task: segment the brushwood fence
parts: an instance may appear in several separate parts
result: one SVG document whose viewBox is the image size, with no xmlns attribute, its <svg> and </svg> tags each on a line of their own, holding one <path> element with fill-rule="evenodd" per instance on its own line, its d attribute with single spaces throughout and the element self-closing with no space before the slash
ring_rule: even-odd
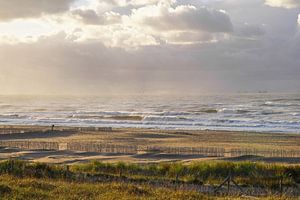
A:
<svg viewBox="0 0 300 200">
<path fill-rule="evenodd" d="M 112 127 L 76 127 L 75 129 L 78 131 L 100 131 L 107 132 L 111 132 L 113 131 Z"/>
<path fill-rule="evenodd" d="M 110 144 L 98 142 L 54 142 L 32 141 L 19 141 L 0 140 L 0 147 L 11 147 L 23 149 L 36 150 L 62 150 L 77 151 L 90 152 L 105 153 L 128 154 L 158 153 L 168 154 L 185 155 L 200 155 L 210 157 L 237 157 L 250 155 L 267 157 L 290 158 L 300 158 L 300 151 L 298 150 L 269 149 L 260 149 L 240 148 L 225 150 L 224 148 L 214 147 L 168 147 L 152 146 L 124 145 Z"/>
<path fill-rule="evenodd" d="M 187 155 L 200 155 L 212 157 L 224 157 L 225 155 L 225 150 L 224 148 L 212 147 L 165 147 L 151 146 L 147 146 L 143 148 L 145 152 L 155 152 L 168 154 Z"/>
<path fill-rule="evenodd" d="M 286 157 L 293 158 L 300 158 L 300 151 L 298 150 L 293 150 L 275 149 L 252 149 L 246 148 L 244 149 L 241 148 L 237 149 L 231 149 L 230 152 L 230 157 L 236 157 L 249 155 L 260 156 L 269 157 L 273 157 L 288 158 Z"/>
<path fill-rule="evenodd" d="M 26 133 L 26 131 L 25 130 L 15 129 L 10 129 L 0 128 L 0 134 L 15 134 Z"/>
<path fill-rule="evenodd" d="M 5 147 L 11 147 L 23 149 L 38 150 L 58 150 L 59 148 L 59 143 L 55 142 L 49 142 L 31 141 L 0 141 L 0 146 Z"/>
<path fill-rule="evenodd" d="M 108 153 L 127 154 L 137 154 L 138 150 L 137 151 L 137 146 L 127 146 L 111 144 L 98 143 L 94 143 L 86 142 L 87 143 L 81 142 L 70 142 L 72 143 L 67 143 L 67 150 L 76 151 L 95 152 L 104 153 Z"/>
<path fill-rule="evenodd" d="M 53 132 L 52 127 L 50 126 L 46 127 L 40 127 L 39 129 L 21 128 L 0 127 L 0 135 L 3 134 L 17 134 L 36 133 Z M 110 127 L 65 127 L 55 126 L 53 128 L 55 132 L 59 131 L 63 132 L 64 131 L 69 131 L 90 132 L 98 131 L 105 132 L 112 132 L 114 128 Z"/>
</svg>

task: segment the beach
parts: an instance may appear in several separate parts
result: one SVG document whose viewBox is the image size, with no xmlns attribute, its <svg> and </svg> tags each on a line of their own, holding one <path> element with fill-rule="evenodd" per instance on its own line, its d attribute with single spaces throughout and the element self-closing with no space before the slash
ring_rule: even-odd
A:
<svg viewBox="0 0 300 200">
<path fill-rule="evenodd" d="M 169 130 L 137 128 L 73 127 L 57 126 L 52 130 L 52 126 L 27 126 L 7 125 L 5 126 L 0 126 L 0 141 L 2 145 L 0 152 L 0 159 L 16 158 L 36 162 L 68 164 L 87 162 L 94 160 L 109 162 L 116 162 L 120 161 L 136 163 L 146 163 L 159 162 L 180 161 L 187 162 L 203 160 L 262 161 L 268 162 L 299 163 L 300 143 L 300 135 L 287 133 L 269 133 L 226 131 L 192 130 Z"/>
</svg>

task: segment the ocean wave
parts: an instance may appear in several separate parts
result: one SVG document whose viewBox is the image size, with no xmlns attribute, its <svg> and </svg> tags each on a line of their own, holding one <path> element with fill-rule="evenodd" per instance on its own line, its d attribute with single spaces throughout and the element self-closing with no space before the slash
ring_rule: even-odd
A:
<svg viewBox="0 0 300 200">
<path fill-rule="evenodd" d="M 198 113 L 208 113 L 209 114 L 218 113 L 218 110 L 216 109 L 209 108 L 207 109 L 202 109 L 195 112 Z"/>
<path fill-rule="evenodd" d="M 27 116 L 16 114 L 2 114 L 1 116 L 0 114 L 0 118 L 3 119 L 17 119 L 26 118 Z"/>
<path fill-rule="evenodd" d="M 49 110 L 45 108 L 35 108 L 33 109 L 32 110 L 32 111 L 37 112 L 43 112 Z"/>
<path fill-rule="evenodd" d="M 10 104 L 0 104 L 0 108 L 10 108 L 14 106 Z"/>
<path fill-rule="evenodd" d="M 149 113 L 152 114 L 163 116 L 177 116 L 190 115 L 191 113 L 192 112 L 184 111 L 161 111 L 163 112 Z"/>
<path fill-rule="evenodd" d="M 261 113 L 263 115 L 274 115 L 283 114 L 285 113 L 281 111 L 267 110 L 262 110 Z"/>
<path fill-rule="evenodd" d="M 299 94 L 294 95 L 258 96 L 249 95 L 236 97 L 234 96 L 215 96 L 195 98 L 161 100 L 144 98 L 137 98 L 132 101 L 120 99 L 115 99 L 112 101 L 103 101 L 97 98 L 75 100 L 71 97 L 66 101 L 61 101 L 57 99 L 39 101 L 35 104 L 31 102 L 18 101 L 10 102 L 9 100 L 0 98 L 0 123 L 5 124 L 33 124 L 40 125 L 59 124 L 69 126 L 101 126 L 124 127 L 168 128 L 189 129 L 251 130 L 266 131 L 279 131 L 296 132 L 300 133 L 299 129 L 300 125 L 300 111 Z"/>
<path fill-rule="evenodd" d="M 300 98 L 280 98 L 278 99 L 273 99 L 272 101 L 278 102 L 287 101 L 300 101 Z"/>
<path fill-rule="evenodd" d="M 222 108 L 217 111 L 221 113 L 236 114 L 242 114 L 249 113 L 252 111 L 238 108 Z"/>
<path fill-rule="evenodd" d="M 300 105 L 299 103 L 287 102 L 284 103 L 282 102 L 279 103 L 274 101 L 267 101 L 262 104 L 261 105 L 261 106 L 276 107 L 287 107 L 296 106 L 300 106 Z"/>
<path fill-rule="evenodd" d="M 140 121 L 144 119 L 144 116 L 136 115 L 115 115 L 111 116 L 95 115 L 69 115 L 68 118 L 79 119 L 89 119 L 106 120 L 121 120 Z"/>
<path fill-rule="evenodd" d="M 300 113 L 296 112 L 290 113 L 292 116 L 300 116 Z"/>
<path fill-rule="evenodd" d="M 237 109 L 225 108 L 221 108 L 217 109 L 213 108 L 209 108 L 207 109 L 203 109 L 191 111 L 189 112 L 196 114 L 204 114 L 202 113 L 211 114 L 223 113 L 238 114 L 243 114 L 252 112 L 250 110 L 235 108 Z"/>
<path fill-rule="evenodd" d="M 183 121 L 193 121 L 192 119 L 184 118 L 186 117 L 170 116 L 145 116 L 143 120 L 143 122 L 150 121 L 178 121 L 176 122 Z"/>
<path fill-rule="evenodd" d="M 143 116 L 133 115 L 122 115 L 118 116 L 113 116 L 105 117 L 104 119 L 119 120 L 134 121 L 141 121 L 145 118 Z"/>
</svg>

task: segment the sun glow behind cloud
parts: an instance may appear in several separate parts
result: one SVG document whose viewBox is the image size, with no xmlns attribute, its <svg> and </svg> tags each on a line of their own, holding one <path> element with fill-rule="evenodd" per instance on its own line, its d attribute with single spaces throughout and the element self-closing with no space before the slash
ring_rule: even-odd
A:
<svg viewBox="0 0 300 200">
<path fill-rule="evenodd" d="M 162 43 L 179 44 L 189 44 L 205 42 L 213 42 L 226 33 L 232 31 L 232 25 L 229 17 L 225 11 L 206 8 L 203 7 L 199 8 L 189 5 L 176 5 L 174 1 L 162 0 L 164 1 L 148 1 L 147 3 L 143 1 L 96 1 L 94 0 L 79 4 L 72 4 L 71 11 L 63 14 L 53 15 L 44 15 L 40 18 L 28 19 L 17 19 L 10 22 L 6 22 L 0 23 L 1 36 L 2 41 L 15 42 L 19 41 L 24 42 L 36 41 L 41 36 L 47 36 L 55 34 L 62 31 L 67 33 L 68 37 L 81 42 L 94 40 L 101 41 L 108 47 L 121 47 L 127 49 L 135 49 L 141 46 L 157 45 Z M 133 5 L 145 5 L 132 9 L 130 15 L 122 15 L 111 10 L 114 5 L 122 6 Z M 105 10 L 102 5 L 107 5 Z"/>
<path fill-rule="evenodd" d="M 299 78 L 300 74 L 298 55 L 299 31 L 295 35 L 295 30 L 299 30 L 300 19 L 298 1 L 288 0 L 259 0 L 255 1 L 239 0 L 206 1 L 164 0 L 54 0 L 29 0 L 32 6 L 14 7 L 20 0 L 5 1 L 0 0 L 0 9 L 11 10 L 0 15 L 0 91 L 8 93 L 99 93 L 111 91 L 120 92 L 171 92 L 241 91 L 254 91 L 267 89 L 284 91 L 300 88 Z M 20 80 L 27 80 L 20 85 Z"/>
<path fill-rule="evenodd" d="M 282 7 L 290 9 L 295 8 L 300 8 L 300 1 L 298 0 L 266 0 L 266 4 L 270 6 L 278 7 Z"/>
<path fill-rule="evenodd" d="M 21 20 L 17 20 L 10 22 L 6 22 L 0 23 L 0 41 L 4 43 L 6 42 L 10 43 L 27 42 L 36 42 L 38 38 L 39 37 L 53 34 L 53 27 L 49 24 L 42 20 L 31 19 L 25 20 L 19 19 Z"/>
</svg>

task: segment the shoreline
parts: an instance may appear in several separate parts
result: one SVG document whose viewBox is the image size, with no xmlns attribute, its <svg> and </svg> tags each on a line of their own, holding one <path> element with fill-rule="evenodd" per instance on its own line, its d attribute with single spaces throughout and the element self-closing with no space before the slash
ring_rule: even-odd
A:
<svg viewBox="0 0 300 200">
<path fill-rule="evenodd" d="M 111 128 L 115 130 L 143 130 L 164 131 L 186 131 L 213 132 L 218 132 L 223 133 L 227 132 L 231 133 L 236 132 L 234 133 L 261 134 L 278 134 L 283 135 L 281 134 L 288 135 L 300 135 L 300 129 L 299 132 L 295 132 L 275 131 L 277 132 L 269 131 L 265 131 L 245 130 L 238 130 L 218 129 L 201 129 L 197 128 L 193 129 L 183 128 L 172 128 L 146 127 L 125 127 L 105 126 L 89 126 L 91 125 L 84 126 L 80 125 L 82 126 L 63 125 L 63 126 L 54 124 L 56 129 L 81 129 L 79 128 L 86 129 L 84 128 L 92 129 Z M 0 124 L 0 129 L 3 128 L 27 128 L 25 129 L 31 128 L 35 129 L 36 128 L 51 129 L 52 124 L 47 125 L 27 124 Z"/>
</svg>

